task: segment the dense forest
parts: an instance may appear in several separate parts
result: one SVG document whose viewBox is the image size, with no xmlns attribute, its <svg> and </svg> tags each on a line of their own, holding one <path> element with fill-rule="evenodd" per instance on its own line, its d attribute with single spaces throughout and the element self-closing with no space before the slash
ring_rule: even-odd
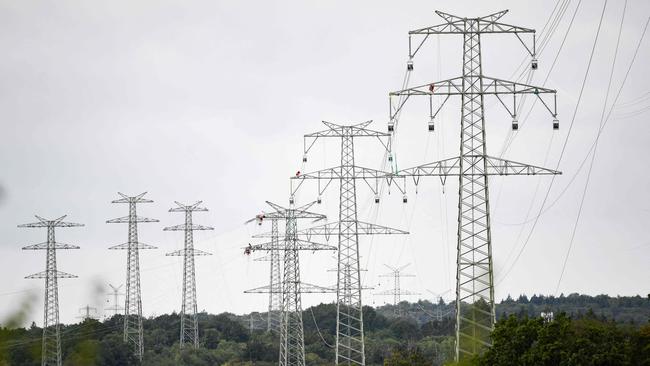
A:
<svg viewBox="0 0 650 366">
<path fill-rule="evenodd" d="M 493 337 L 494 347 L 480 357 L 469 361 L 468 365 L 650 365 L 650 297 L 614 297 L 571 294 L 567 296 L 519 296 L 516 300 L 509 296 L 497 306 L 498 322 Z M 215 315 L 203 313 L 199 314 L 201 346 L 200 350 L 178 349 L 180 317 L 174 313 L 145 319 L 145 354 L 142 365 L 275 365 L 278 357 L 277 335 L 266 331 L 265 313 L 238 315 L 226 313 Z M 443 365 L 453 359 L 454 303 L 420 301 L 416 303 L 401 302 L 398 306 L 364 307 L 364 324 L 366 332 L 366 356 L 368 365 Z M 64 364 L 74 366 L 97 365 L 138 365 L 137 361 L 122 340 L 122 317 L 117 315 L 103 321 L 87 319 L 80 323 L 61 326 Z M 334 304 L 322 304 L 303 311 L 307 365 L 332 365 L 336 316 Z M 33 323 L 26 329 L 6 321 L 0 330 L 0 365 L 24 366 L 40 364 L 41 329 Z M 553 320 L 540 318 L 540 312 L 554 313 Z"/>
</svg>

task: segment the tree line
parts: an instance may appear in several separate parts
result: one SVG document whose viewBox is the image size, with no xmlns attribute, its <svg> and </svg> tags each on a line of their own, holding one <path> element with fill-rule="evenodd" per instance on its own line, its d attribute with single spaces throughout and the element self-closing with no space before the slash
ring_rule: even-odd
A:
<svg viewBox="0 0 650 366">
<path fill-rule="evenodd" d="M 494 347 L 465 364 L 474 365 L 650 365 L 650 297 L 614 297 L 571 294 L 567 296 L 552 297 L 535 295 L 530 298 L 521 295 L 516 300 L 509 296 L 497 306 L 498 322 L 492 335 Z M 276 365 L 278 360 L 278 334 L 266 331 L 265 313 L 238 315 L 228 313 L 216 314 L 199 313 L 199 322 L 201 346 L 199 350 L 179 348 L 180 315 L 173 313 L 143 319 L 145 352 L 141 365 L 184 365 L 191 366 L 214 365 Z M 367 365 L 408 366 L 452 364 L 454 351 L 454 303 L 421 301 L 413 303 L 403 302 L 396 306 L 364 307 L 364 321 Z M 64 365 L 74 366 L 99 365 L 103 366 L 140 364 L 122 338 L 123 320 L 121 314 L 102 321 L 87 319 L 80 323 L 61 326 Z M 333 364 L 336 326 L 336 304 L 321 304 L 303 311 L 306 361 L 308 365 L 329 365 Z M 34 324 L 25 328 L 5 322 L 0 329 L 0 365 L 30 366 L 40 364 L 41 340 L 42 329 Z M 553 321 L 540 317 L 540 311 L 553 312 Z"/>
</svg>

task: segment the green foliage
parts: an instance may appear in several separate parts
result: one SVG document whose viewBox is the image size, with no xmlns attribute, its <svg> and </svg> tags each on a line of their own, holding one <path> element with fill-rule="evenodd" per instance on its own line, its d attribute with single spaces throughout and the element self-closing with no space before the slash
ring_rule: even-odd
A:
<svg viewBox="0 0 650 366">
<path fill-rule="evenodd" d="M 544 365 L 555 366 L 573 366 L 586 365 L 601 366 L 650 365 L 650 355 L 647 351 L 650 344 L 650 338 L 643 336 L 646 326 L 639 329 L 598 319 L 593 312 L 588 312 L 584 317 L 574 320 L 562 313 L 550 322 L 545 322 L 540 318 L 518 318 L 513 315 L 498 322 L 492 336 L 493 346 L 475 361 L 475 365 L 506 366 Z"/>
<path fill-rule="evenodd" d="M 459 365 L 632 365 L 650 366 L 650 315 L 640 322 L 641 317 L 650 307 L 650 299 L 633 297 L 625 298 L 619 297 L 571 295 L 555 297 L 521 296 L 515 301 L 510 297 L 498 306 L 498 313 L 503 315 L 492 335 L 494 346 L 479 357 L 462 361 Z M 189 348 L 179 349 L 180 315 L 173 313 L 143 320 L 145 353 L 142 363 L 138 362 L 129 346 L 122 341 L 123 317 L 118 315 L 104 321 L 88 320 L 81 323 L 61 327 L 63 359 L 66 366 L 113 366 L 122 365 L 161 366 L 246 365 L 265 366 L 278 365 L 278 335 L 259 329 L 249 330 L 249 315 L 239 316 L 227 313 L 217 315 L 199 314 L 201 348 L 197 350 Z M 392 305 L 375 308 L 366 306 L 363 310 L 364 316 L 366 361 L 368 365 L 449 365 L 454 356 L 454 331 L 453 304 L 420 301 L 416 303 L 400 302 L 401 317 L 396 316 Z M 333 365 L 336 325 L 336 305 L 321 304 L 303 311 L 306 357 L 307 365 Z M 18 328 L 14 320 L 0 328 L 0 366 L 39 366 L 42 330 L 34 324 L 27 328 Z M 558 314 L 553 322 L 545 323 L 539 318 L 538 309 L 551 310 Z M 257 313 L 257 327 L 267 326 L 260 318 L 266 315 Z M 561 314 L 558 309 L 570 308 L 569 314 Z M 473 307 L 463 304 L 463 309 L 471 311 Z M 588 310 L 591 305 L 599 306 L 593 311 Z M 446 314 L 439 321 L 436 314 Z"/>
</svg>

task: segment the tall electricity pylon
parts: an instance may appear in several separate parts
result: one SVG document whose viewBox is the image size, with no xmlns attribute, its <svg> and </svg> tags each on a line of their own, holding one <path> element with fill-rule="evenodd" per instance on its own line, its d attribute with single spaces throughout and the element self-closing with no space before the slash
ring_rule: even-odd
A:
<svg viewBox="0 0 650 366">
<path fill-rule="evenodd" d="M 267 331 L 279 332 L 281 319 L 282 291 L 280 253 L 279 233 L 278 224 L 279 219 L 271 217 L 270 219 L 272 228 L 271 233 L 271 245 L 266 256 L 254 260 L 259 261 L 268 261 L 270 265 L 269 286 L 245 291 L 245 293 L 264 293 L 268 292 L 269 296 L 269 300 L 267 318 Z M 246 222 L 247 223 L 255 221 L 260 225 L 267 219 L 266 213 L 256 215 L 256 217 Z"/>
<path fill-rule="evenodd" d="M 335 250 L 335 247 L 298 239 L 297 220 L 302 219 L 322 220 L 327 216 L 307 211 L 316 201 L 296 208 L 292 205 L 288 208 L 266 201 L 276 211 L 264 214 L 268 218 L 280 219 L 286 221 L 284 243 L 278 247 L 284 252 L 283 261 L 282 299 L 282 305 L 280 335 L 279 366 L 305 366 L 304 337 L 301 298 L 301 293 L 313 293 L 334 292 L 328 288 L 305 283 L 301 281 L 299 259 L 299 251 L 304 250 L 316 251 L 323 250 Z M 266 251 L 279 246 L 272 241 L 250 247 L 251 251 L 261 250 Z M 257 237 L 267 237 L 268 235 L 262 234 Z"/>
<path fill-rule="evenodd" d="M 140 203 L 151 203 L 154 201 L 143 198 L 147 192 L 131 197 L 118 192 L 121 198 L 111 202 L 114 203 L 127 203 L 129 206 L 129 214 L 126 216 L 105 221 L 108 223 L 128 223 L 128 238 L 126 243 L 113 246 L 108 249 L 115 250 L 127 250 L 126 277 L 126 295 L 125 297 L 123 335 L 124 341 L 132 345 L 135 354 L 141 361 L 144 353 L 141 292 L 139 250 L 142 249 L 156 249 L 156 247 L 151 245 L 140 243 L 138 240 L 138 223 L 144 223 L 159 222 L 159 220 L 137 216 L 136 205 Z"/>
<path fill-rule="evenodd" d="M 495 323 L 495 315 L 492 248 L 489 209 L 488 175 L 553 175 L 561 172 L 493 157 L 487 155 L 484 110 L 484 96 L 493 94 L 513 119 L 512 129 L 517 130 L 517 95 L 533 94 L 553 116 L 553 129 L 559 128 L 555 90 L 484 76 L 481 61 L 481 35 L 510 33 L 515 35 L 533 58 L 532 69 L 536 69 L 534 30 L 497 22 L 508 10 L 477 18 L 464 18 L 436 11 L 445 21 L 441 24 L 409 32 L 409 70 L 413 69 L 412 58 L 431 35 L 450 34 L 461 34 L 464 39 L 462 76 L 390 93 L 391 102 L 389 129 L 395 125 L 395 119 L 410 96 L 429 96 L 431 120 L 428 130 L 433 130 L 433 121 L 450 96 L 461 96 L 461 127 L 460 156 L 399 171 L 398 176 L 412 176 L 416 185 L 421 176 L 459 176 L 459 198 L 456 289 L 456 361 L 477 354 L 491 345 L 489 335 Z M 432 101 L 434 95 L 446 96 L 434 114 Z M 521 34 L 533 34 L 532 48 L 522 39 Z M 424 37 L 414 50 L 411 46 L 411 37 Z M 399 97 L 399 102 L 395 107 L 392 102 L 393 95 Z M 512 95 L 511 108 L 505 98 Z"/>
<path fill-rule="evenodd" d="M 304 232 L 310 235 L 324 235 L 327 239 L 332 234 L 338 236 L 337 306 L 336 364 L 365 365 L 365 349 L 362 306 L 362 287 L 360 279 L 359 252 L 359 235 L 380 234 L 407 234 L 407 232 L 364 222 L 357 220 L 356 182 L 359 178 L 365 181 L 375 195 L 375 203 L 379 200 L 379 191 L 378 180 L 384 179 L 388 173 L 355 165 L 354 150 L 354 139 L 361 137 L 373 137 L 378 139 L 387 150 L 389 150 L 389 134 L 366 129 L 372 121 L 351 125 L 338 125 L 322 121 L 329 129 L 305 135 L 305 157 L 318 138 L 332 137 L 341 139 L 341 162 L 340 166 L 304 174 L 299 174 L 291 179 L 300 180 L 294 191 L 292 187 L 292 196 L 306 179 L 318 179 L 318 191 L 319 199 L 324 190 L 328 187 L 332 180 L 340 180 L 339 221 L 309 229 Z M 321 186 L 321 180 L 326 180 L 325 184 Z M 374 180 L 374 186 L 369 182 Z"/>
<path fill-rule="evenodd" d="M 97 319 L 97 309 L 93 307 L 90 307 L 90 305 L 87 305 L 79 309 L 80 313 L 82 310 L 83 312 L 84 313 L 76 318 L 81 319 L 84 321 L 90 319 Z M 90 313 L 94 313 L 94 315 L 92 314 Z"/>
<path fill-rule="evenodd" d="M 36 215 L 38 222 L 19 225 L 17 226 L 21 228 L 47 228 L 47 238 L 46 242 L 27 246 L 22 248 L 24 250 L 46 250 L 46 270 L 26 277 L 28 279 L 45 279 L 44 314 L 42 346 L 41 366 L 49 366 L 54 365 L 59 366 L 62 364 L 59 319 L 58 288 L 58 278 L 77 278 L 77 276 L 57 270 L 56 257 L 56 249 L 79 249 L 78 246 L 57 242 L 55 240 L 55 227 L 80 227 L 84 224 L 72 223 L 63 221 L 66 215 L 53 220 L 48 220 Z"/>
<path fill-rule="evenodd" d="M 185 212 L 185 223 L 183 224 L 164 228 L 163 231 L 184 231 L 184 249 L 165 254 L 168 256 L 183 256 L 183 287 L 181 313 L 180 345 L 181 349 L 188 342 L 194 349 L 199 347 L 197 307 L 197 301 L 194 257 L 212 255 L 210 253 L 193 248 L 193 231 L 198 230 L 213 230 L 213 228 L 192 223 L 192 213 L 196 211 L 208 211 L 208 209 L 200 206 L 203 201 L 199 201 L 191 205 L 185 205 L 175 201 L 176 207 L 169 209 L 169 212 Z"/>
<path fill-rule="evenodd" d="M 401 296 L 419 295 L 417 293 L 406 290 L 401 290 L 401 281 L 400 281 L 402 277 L 416 277 L 412 274 L 405 274 L 401 272 L 406 268 L 410 263 L 397 268 L 384 264 L 392 272 L 380 275 L 380 277 L 389 277 L 393 278 L 393 289 L 380 292 L 374 295 L 389 295 L 393 296 L 393 301 L 394 311 L 395 315 L 400 316 L 401 312 L 399 308 L 399 304 L 401 301 Z"/>
<path fill-rule="evenodd" d="M 123 285 L 117 286 L 118 287 L 111 285 L 113 284 L 109 284 L 109 286 L 112 290 L 110 294 L 113 298 L 113 305 L 110 307 L 105 309 L 105 310 L 112 311 L 114 316 L 120 313 L 120 312 L 125 309 L 123 307 L 119 305 L 119 296 L 125 295 L 126 294 L 122 293 L 119 292 Z"/>
</svg>

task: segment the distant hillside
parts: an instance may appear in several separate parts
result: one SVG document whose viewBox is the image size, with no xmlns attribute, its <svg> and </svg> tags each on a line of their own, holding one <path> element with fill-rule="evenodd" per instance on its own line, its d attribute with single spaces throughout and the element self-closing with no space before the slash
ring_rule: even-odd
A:
<svg viewBox="0 0 650 366">
<path fill-rule="evenodd" d="M 628 297 L 602 295 L 592 296 L 573 293 L 567 296 L 562 294 L 558 297 L 539 295 L 534 295 L 529 298 L 524 294 L 515 299 L 510 296 L 496 305 L 497 320 L 513 314 L 520 316 L 539 317 L 541 312 L 552 312 L 556 314 L 563 312 L 572 317 L 581 317 L 591 309 L 597 317 L 615 322 L 640 325 L 650 321 L 650 294 L 645 297 L 638 296 Z M 400 314 L 407 314 L 422 324 L 430 320 L 439 314 L 447 314 L 453 316 L 455 309 L 455 302 L 434 304 L 424 299 L 415 303 L 401 302 L 398 307 Z M 394 317 L 396 309 L 393 305 L 385 305 L 376 308 L 377 312 L 389 318 Z"/>
<path fill-rule="evenodd" d="M 199 313 L 199 322 L 201 346 L 200 350 L 178 349 L 180 317 L 174 313 L 145 319 L 144 324 L 145 357 L 142 365 L 162 366 L 245 365 L 269 366 L 277 364 L 278 352 L 278 338 L 276 333 L 266 333 L 265 313 L 238 315 L 226 313 L 215 315 Z M 383 365 L 387 359 L 390 365 L 402 355 L 416 349 L 418 358 L 425 360 L 427 365 L 440 365 L 453 356 L 454 310 L 453 303 L 419 301 L 415 303 L 401 302 L 397 308 L 391 305 L 376 307 L 364 307 L 364 324 L 366 339 L 366 357 L 368 365 Z M 497 306 L 499 317 L 512 314 L 521 319 L 538 318 L 541 311 L 565 312 L 572 318 L 609 319 L 606 326 L 624 329 L 629 333 L 647 323 L 650 318 L 650 298 L 573 295 L 554 297 L 541 296 L 508 298 Z M 66 366 L 118 366 L 138 364 L 130 350 L 122 341 L 122 316 L 118 315 L 104 321 L 87 320 L 82 323 L 62 326 L 62 348 Z M 303 317 L 307 365 L 331 365 L 333 361 L 336 325 L 336 305 L 322 304 L 304 310 Z M 34 325 L 27 328 L 6 327 L 0 328 L 0 365 L 35 366 L 40 365 L 41 337 L 42 330 Z"/>
</svg>

